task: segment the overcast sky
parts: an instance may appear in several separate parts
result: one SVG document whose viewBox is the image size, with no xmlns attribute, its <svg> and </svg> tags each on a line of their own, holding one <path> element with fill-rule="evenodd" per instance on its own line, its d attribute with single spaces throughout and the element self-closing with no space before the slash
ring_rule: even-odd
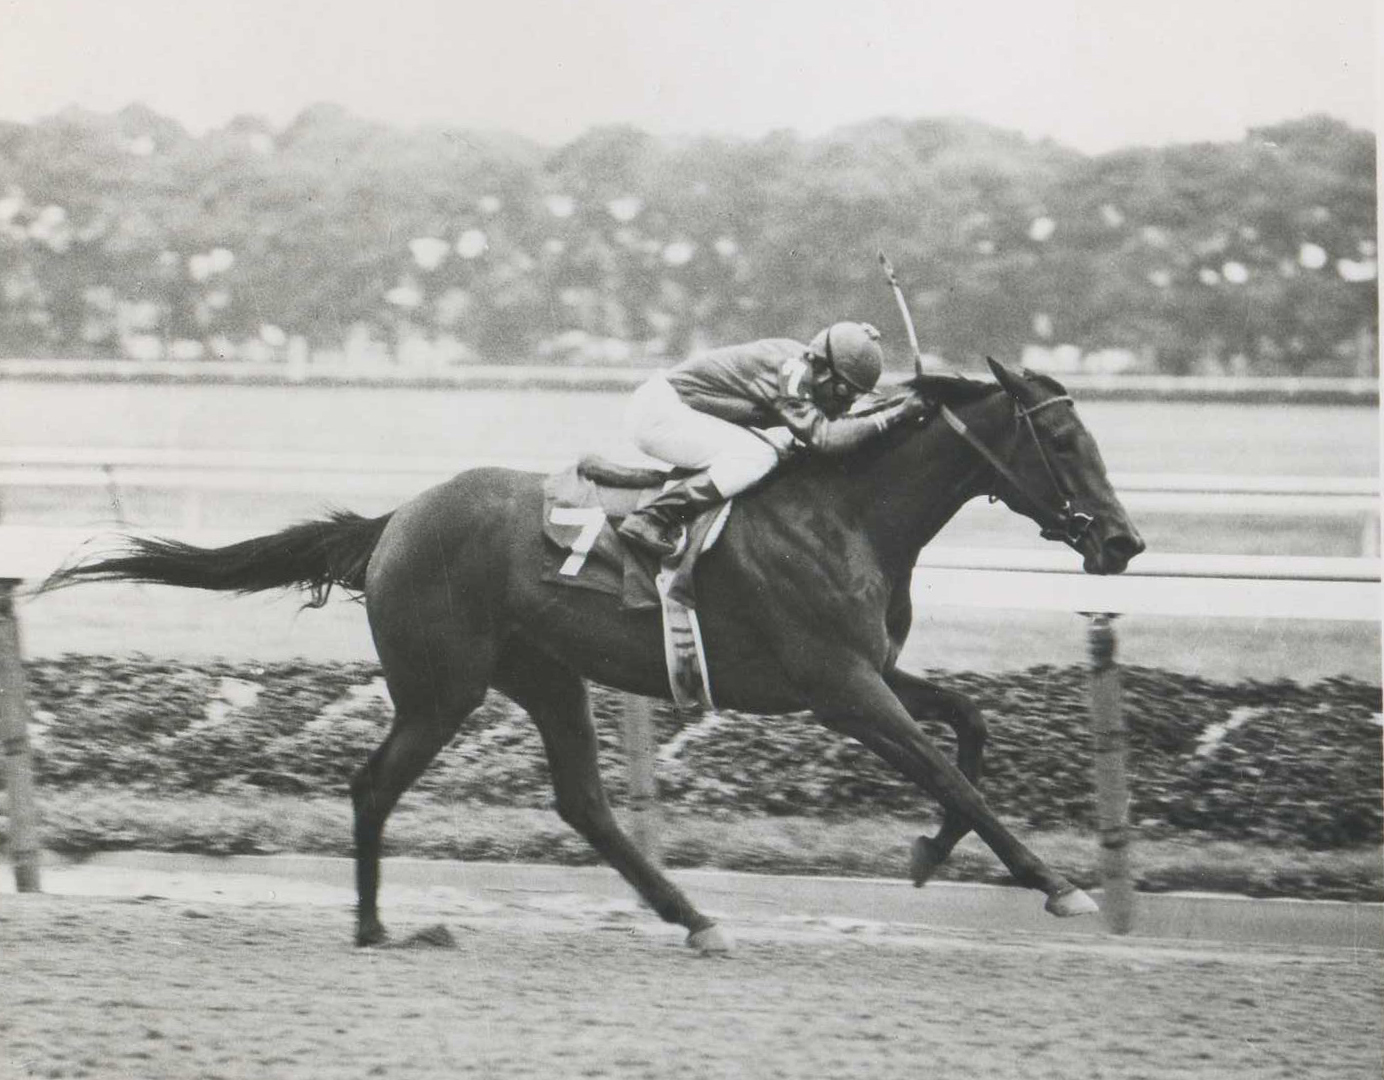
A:
<svg viewBox="0 0 1384 1080">
<path fill-rule="evenodd" d="M 31 121 L 71 104 L 106 112 L 139 100 L 199 131 L 249 112 L 281 125 L 313 101 L 335 101 L 361 115 L 404 124 L 424 122 L 510 130 L 558 144 L 599 123 L 628 122 L 658 134 L 722 133 L 755 136 L 782 127 L 807 135 L 875 116 L 963 115 L 1096 152 L 1122 145 L 1236 139 L 1249 127 L 1320 111 L 1373 130 L 1378 56 L 1384 49 L 1373 0 L 714 0 L 490 0 L 218 0 L 0 0 L 0 118 Z"/>
</svg>

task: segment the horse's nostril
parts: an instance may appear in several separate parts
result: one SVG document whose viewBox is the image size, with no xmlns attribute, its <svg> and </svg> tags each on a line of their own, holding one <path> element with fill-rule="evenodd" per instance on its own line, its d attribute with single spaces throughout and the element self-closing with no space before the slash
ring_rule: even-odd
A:
<svg viewBox="0 0 1384 1080">
<path fill-rule="evenodd" d="M 1144 551 L 1146 546 L 1141 537 L 1136 534 L 1122 533 L 1108 539 L 1106 543 L 1107 550 L 1111 553 L 1128 561 Z"/>
</svg>

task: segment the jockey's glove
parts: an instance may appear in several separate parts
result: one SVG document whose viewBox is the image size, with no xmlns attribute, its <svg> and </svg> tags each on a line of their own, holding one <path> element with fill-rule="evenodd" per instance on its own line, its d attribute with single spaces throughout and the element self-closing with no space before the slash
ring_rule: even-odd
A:
<svg viewBox="0 0 1384 1080">
<path fill-rule="evenodd" d="M 924 399 L 915 395 L 911 395 L 895 407 L 897 411 L 894 423 L 898 424 L 919 421 L 925 418 L 929 412 L 929 403 Z"/>
</svg>

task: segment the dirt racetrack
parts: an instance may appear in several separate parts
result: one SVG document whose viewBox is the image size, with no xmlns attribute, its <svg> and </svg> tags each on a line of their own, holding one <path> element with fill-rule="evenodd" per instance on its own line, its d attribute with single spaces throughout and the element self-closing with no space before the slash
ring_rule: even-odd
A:
<svg viewBox="0 0 1384 1080">
<path fill-rule="evenodd" d="M 660 924 L 630 901 L 549 888 L 476 891 L 387 885 L 385 914 L 397 936 L 439 922 L 453 931 L 456 948 L 352 949 L 349 891 L 338 886 L 264 881 L 239 890 L 231 877 L 199 884 L 154 875 L 131 887 L 0 897 L 0 1077 L 158 1078 L 551 1077 L 1074 1077 L 1379 1078 L 1384 1047 L 1384 966 L 1375 950 L 1070 936 L 798 914 L 790 899 L 736 912 L 731 928 L 738 948 L 733 960 L 702 960 L 684 947 L 680 930 Z"/>
</svg>

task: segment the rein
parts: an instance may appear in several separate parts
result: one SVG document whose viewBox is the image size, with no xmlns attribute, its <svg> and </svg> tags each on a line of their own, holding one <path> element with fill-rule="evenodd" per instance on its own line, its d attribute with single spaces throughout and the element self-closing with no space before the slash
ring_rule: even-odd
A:
<svg viewBox="0 0 1384 1080">
<path fill-rule="evenodd" d="M 1043 539 L 1060 540 L 1076 548 L 1093 523 L 1094 517 L 1074 509 L 1069 492 L 1056 473 L 1031 418 L 1033 414 L 1048 406 L 1062 402 L 1073 403 L 1070 396 L 1062 395 L 1047 399 L 1027 409 L 1015 402 L 1015 421 L 1026 426 L 1054 489 L 1062 499 L 1061 508 L 1053 509 L 1035 495 L 1005 463 L 945 404 L 940 406 L 940 413 L 948 425 L 986 460 L 990 465 L 1034 510 L 1041 527 Z"/>
</svg>

